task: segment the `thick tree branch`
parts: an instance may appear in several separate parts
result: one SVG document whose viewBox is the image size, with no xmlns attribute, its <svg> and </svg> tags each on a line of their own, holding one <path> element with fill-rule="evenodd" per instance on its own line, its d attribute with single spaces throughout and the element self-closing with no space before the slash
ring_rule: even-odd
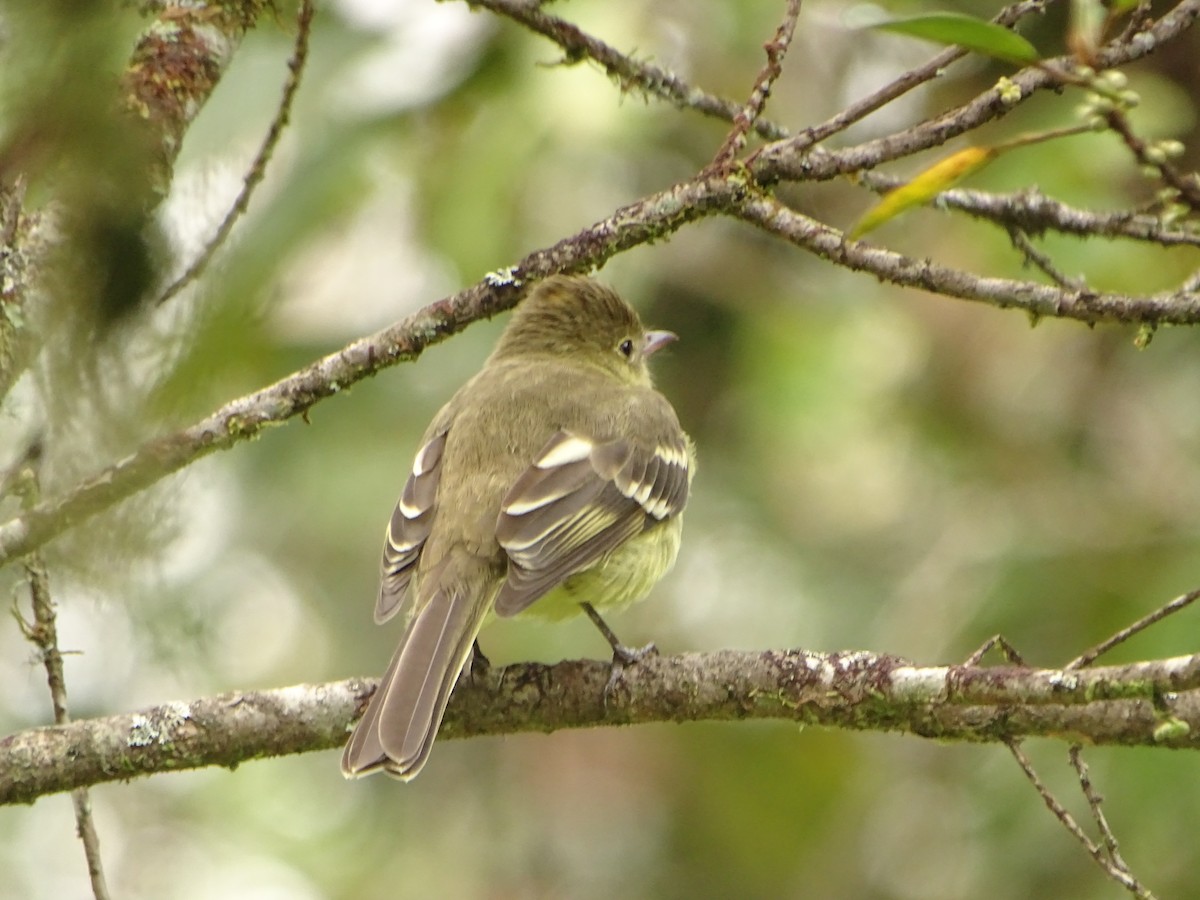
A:
<svg viewBox="0 0 1200 900">
<path fill-rule="evenodd" d="M 142 7 L 158 16 L 140 35 L 125 74 L 126 103 L 131 110 L 144 121 L 158 142 L 161 171 L 158 176 L 163 187 L 169 184 L 171 171 L 188 127 L 204 106 L 226 69 L 246 32 L 271 5 L 267 0 L 183 4 L 152 0 Z"/>
<path fill-rule="evenodd" d="M 1089 743 L 1200 749 L 1200 655 L 1076 671 L 1005 667 L 947 666 L 918 668 L 898 658 L 862 652 L 824 654 L 782 649 L 757 653 L 729 651 L 649 658 L 625 670 L 615 690 L 605 698 L 610 664 L 592 661 L 513 665 L 463 683 L 453 696 L 441 733 L 448 738 L 670 721 L 773 719 L 859 730 L 898 731 L 943 740 L 1002 743 L 1029 736 L 1065 737 Z M 352 679 L 341 682 L 223 695 L 92 720 L 25 731 L 0 740 L 0 804 L 27 803 L 49 793 L 160 772 L 216 765 L 231 767 L 251 759 L 333 748 L 344 743 L 352 719 L 375 687 L 373 680 Z"/>
<path fill-rule="evenodd" d="M 791 210 L 769 196 L 752 192 L 739 170 L 729 174 L 704 174 L 617 210 L 611 216 L 550 247 L 531 253 L 515 266 L 425 308 L 389 328 L 359 340 L 264 389 L 228 403 L 203 420 L 176 433 L 152 441 L 73 488 L 0 525 L 0 566 L 37 548 L 60 533 L 217 449 L 224 449 L 309 410 L 314 404 L 389 366 L 417 358 L 424 349 L 476 321 L 512 307 L 527 285 L 555 272 L 581 272 L 596 267 L 621 250 L 667 237 L 688 222 L 719 213 L 731 214 L 782 237 L 822 257 L 900 285 L 1026 311 L 1032 315 L 1072 318 L 1091 323 L 1104 321 L 1194 324 L 1200 321 L 1200 294 L 1182 293 L 1136 296 L 1076 291 L 1030 282 L 984 277 L 913 259 L 860 242 L 848 241 L 837 230 Z"/>
</svg>

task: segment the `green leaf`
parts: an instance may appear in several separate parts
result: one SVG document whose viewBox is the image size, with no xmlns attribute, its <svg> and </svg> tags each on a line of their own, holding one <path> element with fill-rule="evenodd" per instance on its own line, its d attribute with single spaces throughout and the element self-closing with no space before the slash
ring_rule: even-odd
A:
<svg viewBox="0 0 1200 900">
<path fill-rule="evenodd" d="M 959 13 L 938 13 L 897 20 L 887 21 L 871 25 L 873 29 L 890 31 L 949 45 L 957 45 L 965 49 L 1017 64 L 1027 64 L 1035 62 L 1040 58 L 1036 48 L 1024 37 L 1000 25 Z"/>
</svg>

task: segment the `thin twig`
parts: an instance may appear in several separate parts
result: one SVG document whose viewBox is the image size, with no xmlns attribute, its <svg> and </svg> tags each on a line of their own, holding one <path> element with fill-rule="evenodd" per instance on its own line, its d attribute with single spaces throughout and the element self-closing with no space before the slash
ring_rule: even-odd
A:
<svg viewBox="0 0 1200 900">
<path fill-rule="evenodd" d="M 999 648 L 1008 663 L 1025 668 L 1027 663 L 1013 645 L 1002 634 L 995 634 L 986 641 L 964 661 L 963 666 L 974 666 L 979 665 L 985 655 L 994 648 Z"/>
<path fill-rule="evenodd" d="M 1119 844 L 1102 809 L 1103 798 L 1095 788 L 1091 779 L 1089 768 L 1082 758 L 1082 745 L 1075 744 L 1068 748 L 1068 755 L 1072 766 L 1076 771 L 1080 786 L 1101 836 L 1108 854 L 1114 865 L 1126 872 L 1131 872 L 1119 851 Z"/>
<path fill-rule="evenodd" d="M 1178 317 L 1200 316 L 1200 295 L 1179 293 L 1175 291 L 1140 297 L 1133 301 L 1097 291 L 1072 291 L 1055 286 L 971 274 L 924 259 L 916 259 L 861 241 L 848 240 L 842 232 L 788 207 L 771 195 L 753 194 L 734 209 L 734 215 L 844 268 L 866 271 L 887 282 L 969 300 L 974 300 L 1002 307 L 1018 307 L 1035 316 L 1079 319 L 1083 321 L 1165 322 Z"/>
<path fill-rule="evenodd" d="M 763 112 L 773 84 L 782 73 L 782 64 L 792 41 L 801 7 L 801 0 L 788 0 L 786 12 L 772 39 L 763 45 L 768 58 L 757 76 L 749 98 L 735 117 L 733 126 L 713 159 L 711 167 L 719 169 L 731 165 L 745 145 L 748 133 Z"/>
<path fill-rule="evenodd" d="M 1165 159 L 1153 157 L 1150 151 L 1150 145 L 1135 133 L 1128 118 L 1121 109 L 1112 109 L 1105 114 L 1105 119 L 1110 129 L 1117 133 L 1142 166 L 1157 170 L 1163 182 L 1177 191 L 1181 200 L 1194 211 L 1200 212 L 1200 183 L 1194 175 L 1184 176 L 1175 165 Z"/>
<path fill-rule="evenodd" d="M 1167 228 L 1160 217 L 1137 210 L 1123 210 L 1104 212 L 1080 209 L 1047 196 L 1034 186 L 1009 194 L 998 194 L 979 190 L 955 189 L 942 192 L 930 203 L 931 207 L 957 210 L 978 218 L 1008 227 L 1017 227 L 1031 235 L 1051 230 L 1087 238 L 1102 237 L 1143 241 L 1164 246 L 1200 246 L 1200 232 Z M 876 193 L 884 193 L 904 185 L 909 179 L 873 171 L 861 173 L 859 181 Z"/>
<path fill-rule="evenodd" d="M 46 673 L 56 724 L 63 725 L 70 721 L 61 652 L 58 643 L 55 605 L 50 591 L 48 575 L 42 554 L 38 551 L 25 558 L 24 567 L 28 581 L 33 615 L 32 624 L 19 619 L 23 634 L 38 648 Z M 87 787 L 78 787 L 71 791 L 78 835 L 83 844 L 94 900 L 109 900 L 110 896 L 103 867 L 98 834 L 91 811 L 90 799 Z M 27 507 L 36 501 L 38 490 L 37 472 L 31 465 L 25 469 L 21 484 L 23 499 Z"/>
<path fill-rule="evenodd" d="M 563 47 L 568 63 L 587 57 L 599 64 L 623 89 L 636 88 L 649 96 L 656 96 L 679 108 L 688 108 L 732 123 L 742 108 L 737 103 L 694 87 L 670 71 L 623 54 L 569 22 L 542 11 L 537 4 L 515 0 L 469 0 L 470 5 L 484 8 L 515 21 Z M 806 149 L 842 131 L 896 99 L 943 73 L 946 67 L 966 55 L 960 48 L 948 48 L 920 66 L 902 74 L 883 87 L 825 121 L 805 129 L 796 135 L 798 149 Z M 1031 13 L 1040 13 L 1053 0 L 1022 0 L 1001 10 L 992 21 L 1009 27 Z M 753 130 L 762 137 L 772 140 L 788 138 L 791 132 L 783 126 L 760 117 L 753 122 Z"/>
<path fill-rule="evenodd" d="M 1153 900 L 1154 895 L 1126 870 L 1117 867 L 1104 850 L 1086 835 L 1071 815 L 1042 781 L 1034 769 L 1031 762 L 1021 749 L 1018 742 L 1013 741 L 1006 744 L 1027 778 L 1041 797 L 1046 805 L 1066 829 L 1079 841 L 1094 860 L 1110 878 L 1123 886 L 1131 893 L 1144 900 Z"/>
<path fill-rule="evenodd" d="M 826 121 L 799 131 L 793 139 L 797 150 L 802 150 L 817 144 L 842 131 L 907 93 L 935 78 L 940 77 L 948 66 L 967 55 L 967 51 L 957 47 L 948 47 L 923 64 L 904 73 L 877 91 L 847 107 Z M 991 21 L 1010 28 L 1030 13 L 1041 13 L 1051 0 L 1027 0 L 1012 4 L 999 12 Z"/>
<path fill-rule="evenodd" d="M 1081 279 L 1070 277 L 1061 272 L 1047 255 L 1034 246 L 1026 233 L 1021 228 L 1009 227 L 1008 233 L 1014 246 L 1020 252 L 1027 262 L 1037 267 L 1061 287 L 1074 291 L 1088 291 L 1088 285 Z"/>
<path fill-rule="evenodd" d="M 288 63 L 289 72 L 281 99 L 270 127 L 255 158 L 245 176 L 239 195 L 214 234 L 200 254 L 183 273 L 170 284 L 156 300 L 155 305 L 162 306 L 200 276 L 227 239 L 235 224 L 246 211 L 253 193 L 265 176 L 267 167 L 289 120 L 295 97 L 301 82 L 307 59 L 314 8 L 312 0 L 301 0 L 297 23 L 297 35 L 292 55 Z"/>
<path fill-rule="evenodd" d="M 1176 598 L 1135 622 L 1124 628 L 1071 661 L 1064 668 L 1068 670 L 1080 669 L 1089 665 L 1105 653 L 1161 620 L 1184 609 L 1200 598 L 1200 589 L 1195 589 Z"/>
<path fill-rule="evenodd" d="M 772 143 L 756 154 L 753 172 L 760 184 L 769 185 L 781 180 L 820 181 L 858 172 L 937 146 L 1006 115 L 1016 108 L 1012 93 L 1017 90 L 1021 101 L 1038 91 L 1060 88 L 1062 81 L 1059 74 L 1071 61 L 1059 58 L 1028 67 L 1010 77 L 1004 91 L 995 86 L 963 104 L 904 130 L 865 141 L 857 145 L 830 151 L 811 147 L 812 141 L 806 132 Z M 1100 50 L 1097 57 L 1099 65 L 1112 68 L 1142 58 L 1190 28 L 1200 14 L 1200 0 L 1183 0 L 1139 35 L 1139 39 L 1125 44 L 1109 44 Z"/>
<path fill-rule="evenodd" d="M 588 58 L 600 65 L 622 90 L 637 89 L 646 95 L 660 98 L 679 108 L 689 108 L 732 123 L 741 110 L 737 103 L 694 87 L 668 70 L 647 62 L 636 60 L 583 31 L 575 25 L 540 9 L 536 5 L 525 0 L 469 0 L 469 5 L 481 7 L 512 20 L 558 44 L 564 50 L 566 62 L 571 63 Z M 754 120 L 754 130 L 762 137 L 773 140 L 787 137 L 790 133 L 786 128 L 762 118 Z"/>
</svg>

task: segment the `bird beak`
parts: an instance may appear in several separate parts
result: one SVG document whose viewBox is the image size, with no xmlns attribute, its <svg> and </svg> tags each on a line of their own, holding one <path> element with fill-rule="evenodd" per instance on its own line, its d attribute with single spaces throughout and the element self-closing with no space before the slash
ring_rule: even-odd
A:
<svg viewBox="0 0 1200 900">
<path fill-rule="evenodd" d="M 648 357 L 663 347 L 677 340 L 678 336 L 672 332 L 668 331 L 650 331 L 645 334 L 645 340 L 643 348 L 643 356 Z"/>
</svg>

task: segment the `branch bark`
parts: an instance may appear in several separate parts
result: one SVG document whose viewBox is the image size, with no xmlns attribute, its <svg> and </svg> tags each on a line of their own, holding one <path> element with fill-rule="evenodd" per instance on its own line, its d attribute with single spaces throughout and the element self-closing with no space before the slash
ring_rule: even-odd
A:
<svg viewBox="0 0 1200 900">
<path fill-rule="evenodd" d="M 772 719 L 857 730 L 903 732 L 944 741 L 1007 742 L 1033 735 L 1099 744 L 1200 749 L 1200 655 L 1074 671 L 1013 667 L 949 666 L 917 667 L 900 658 L 857 651 L 823 654 L 799 650 L 727 651 L 651 657 L 624 671 L 614 691 L 605 699 L 610 664 L 596 661 L 511 665 L 464 681 L 455 692 L 442 727 L 443 739 L 669 721 Z M 335 748 L 344 742 L 351 722 L 375 687 L 375 680 L 351 679 L 334 683 L 232 693 L 102 718 L 19 732 L 0 741 L 0 804 L 29 803 L 41 796 L 89 785 L 169 771 L 215 765 L 232 767 L 252 759 Z"/>
<path fill-rule="evenodd" d="M 737 177 L 707 176 L 694 179 L 620 209 L 611 216 L 550 247 L 533 252 L 505 272 L 491 274 L 473 286 L 430 305 L 389 328 L 356 341 L 265 388 L 227 403 L 204 419 L 177 432 L 149 441 L 129 456 L 105 468 L 69 490 L 0 525 L 0 566 L 36 549 L 60 533 L 218 449 L 224 449 L 309 410 L 313 405 L 398 362 L 415 360 L 426 348 L 478 321 L 515 306 L 527 285 L 556 272 L 576 273 L 589 270 L 624 249 L 668 236 L 687 222 L 731 206 L 745 186 Z"/>
</svg>

